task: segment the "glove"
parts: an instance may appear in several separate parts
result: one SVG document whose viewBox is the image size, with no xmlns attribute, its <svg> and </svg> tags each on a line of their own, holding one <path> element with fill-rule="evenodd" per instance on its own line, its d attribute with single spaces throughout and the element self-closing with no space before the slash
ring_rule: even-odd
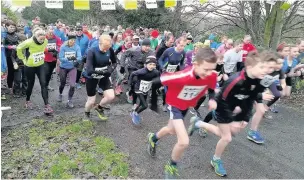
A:
<svg viewBox="0 0 304 180">
<path fill-rule="evenodd" d="M 125 73 L 125 68 L 123 67 L 120 68 L 120 73 L 123 74 Z"/>
<path fill-rule="evenodd" d="M 75 61 L 74 63 L 73 61 L 73 66 L 76 67 L 78 67 L 79 63 L 80 62 Z"/>
<path fill-rule="evenodd" d="M 69 57 L 68 60 L 73 61 L 77 60 L 76 59 L 76 57 L 72 56 L 74 57 Z"/>
<path fill-rule="evenodd" d="M 57 51 L 53 51 L 52 53 L 54 58 L 57 58 L 58 52 Z"/>
<path fill-rule="evenodd" d="M 48 52 L 55 52 L 57 50 L 53 49 L 48 49 Z"/>
<path fill-rule="evenodd" d="M 278 91 L 282 91 L 283 89 L 281 85 L 278 85 L 277 88 Z"/>
<path fill-rule="evenodd" d="M 109 76 L 107 77 L 111 76 L 111 75 L 114 70 L 112 66 L 108 66 L 108 69 L 105 73 L 104 71 L 104 76 Z"/>
</svg>

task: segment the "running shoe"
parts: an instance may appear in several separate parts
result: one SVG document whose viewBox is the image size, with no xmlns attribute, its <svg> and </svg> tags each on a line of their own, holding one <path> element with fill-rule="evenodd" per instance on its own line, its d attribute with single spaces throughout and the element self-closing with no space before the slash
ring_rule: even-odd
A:
<svg viewBox="0 0 304 180">
<path fill-rule="evenodd" d="M 168 110 L 168 105 L 166 104 L 164 105 L 163 106 L 163 112 L 167 112 Z"/>
<path fill-rule="evenodd" d="M 200 128 L 198 134 L 199 132 L 199 136 L 205 138 L 206 138 L 208 134 L 206 130 L 204 128 Z"/>
<path fill-rule="evenodd" d="M 48 86 L 48 91 L 55 91 L 53 90 L 55 89 L 50 86 Z"/>
<path fill-rule="evenodd" d="M 81 89 L 81 85 L 78 83 L 76 83 L 76 87 L 75 85 L 76 89 Z"/>
<path fill-rule="evenodd" d="M 63 98 L 63 97 L 60 93 L 57 100 L 58 102 L 62 102 Z"/>
<path fill-rule="evenodd" d="M 44 109 L 44 113 L 47 115 L 51 115 L 53 112 L 53 110 L 50 105 L 46 105 Z"/>
<path fill-rule="evenodd" d="M 248 132 L 247 139 L 248 139 L 256 143 L 257 144 L 263 144 L 264 142 L 264 138 L 260 135 L 259 131 L 257 131 L 249 130 Z"/>
<path fill-rule="evenodd" d="M 33 109 L 33 103 L 32 105 L 31 101 L 26 101 L 25 106 L 26 109 Z"/>
<path fill-rule="evenodd" d="M 198 129 L 195 125 L 197 121 L 198 123 L 199 119 L 197 116 L 192 116 L 194 117 L 191 117 L 190 121 L 190 125 L 188 129 L 188 132 L 189 136 L 192 136 L 195 131 L 199 129 L 199 127 Z"/>
<path fill-rule="evenodd" d="M 68 108 L 74 108 L 74 103 L 73 105 L 72 101 L 68 101 L 66 105 Z"/>
<path fill-rule="evenodd" d="M 131 118 L 132 116 L 132 121 L 134 125 L 139 125 L 141 120 L 140 116 L 134 111 L 133 110 L 130 114 Z"/>
<path fill-rule="evenodd" d="M 97 113 L 99 118 L 103 121 L 109 120 L 107 119 L 109 118 L 105 116 L 103 109 L 98 108 L 98 105 L 95 109 L 95 110 Z"/>
<path fill-rule="evenodd" d="M 216 160 L 213 158 L 212 157 L 211 164 L 212 165 L 214 169 L 216 174 L 222 177 L 226 176 L 227 174 L 225 169 L 223 165 L 223 163 L 221 159 L 216 159 Z"/>
<path fill-rule="evenodd" d="M 90 112 L 85 112 L 85 113 L 82 118 L 83 121 L 90 121 L 91 120 L 90 117 L 91 117 Z"/>
<path fill-rule="evenodd" d="M 19 94 L 15 94 L 17 93 L 13 94 L 13 97 L 16 98 L 20 98 L 22 96 Z"/>
<path fill-rule="evenodd" d="M 274 113 L 278 113 L 277 107 L 275 103 L 271 108 L 270 106 L 270 111 Z"/>
<path fill-rule="evenodd" d="M 147 139 L 148 137 L 148 152 L 151 157 L 155 157 L 156 153 L 156 146 L 158 144 L 153 141 L 153 135 L 154 137 L 155 133 L 149 133 Z"/>
<path fill-rule="evenodd" d="M 131 96 L 129 96 L 129 92 L 126 92 L 127 100 L 128 103 L 131 104 L 133 103 L 133 97 Z"/>
<path fill-rule="evenodd" d="M 178 172 L 178 169 L 176 165 L 171 165 L 169 161 L 168 164 L 165 165 L 165 179 L 176 179 L 180 176 Z"/>
<path fill-rule="evenodd" d="M 5 95 L 1 95 L 1 100 L 6 100 L 6 96 Z"/>
</svg>

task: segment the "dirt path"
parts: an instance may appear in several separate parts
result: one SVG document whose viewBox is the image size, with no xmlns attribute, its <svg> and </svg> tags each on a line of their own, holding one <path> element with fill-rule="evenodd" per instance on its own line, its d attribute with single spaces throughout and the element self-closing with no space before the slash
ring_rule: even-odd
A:
<svg viewBox="0 0 304 180">
<path fill-rule="evenodd" d="M 303 113 L 290 108 L 285 108 L 279 105 L 280 113 L 274 115 L 274 119 L 264 121 L 261 126 L 261 131 L 266 140 L 265 145 L 257 145 L 247 140 L 245 131 L 238 135 L 229 146 L 223 157 L 224 164 L 228 173 L 228 178 L 304 178 L 304 156 L 302 156 L 304 147 L 304 118 Z M 171 151 L 176 140 L 174 136 L 170 136 L 161 140 L 157 150 L 157 156 L 154 160 L 147 155 L 146 137 L 148 133 L 157 131 L 167 123 L 168 115 L 162 112 L 160 114 L 147 110 L 142 114 L 143 120 L 141 127 L 134 127 L 130 122 L 129 112 L 132 105 L 126 104 L 124 97 L 116 100 L 111 109 L 107 112 L 110 117 L 108 122 L 97 122 L 95 129 L 98 134 L 112 138 L 121 151 L 129 155 L 130 171 L 129 178 L 163 178 L 163 166 L 169 160 Z M 190 139 L 190 146 L 186 152 L 181 163 L 181 178 L 219 178 L 214 173 L 210 165 L 210 159 L 213 154 L 218 138 L 212 135 L 202 140 L 196 133 Z M 36 83 L 32 98 L 33 103 L 37 106 L 35 110 L 29 111 L 24 110 L 24 98 L 16 99 L 9 99 L 2 102 L 2 106 L 11 106 L 12 110 L 5 112 L 2 119 L 2 131 L 8 131 L 16 126 L 29 122 L 35 118 L 45 118 L 42 112 L 43 104 L 38 83 Z M 57 116 L 73 117 L 82 115 L 86 97 L 85 87 L 80 90 L 76 90 L 74 99 L 75 109 L 65 109 L 65 104 L 56 102 L 58 91 L 50 92 L 50 102 Z M 52 84 L 53 87 L 58 87 L 57 83 L 53 79 Z M 68 87 L 65 88 L 64 95 L 66 101 Z M 202 113 L 206 113 L 206 109 L 202 107 Z M 188 127 L 188 120 L 184 121 Z M 47 117 L 47 120 L 51 121 L 53 120 Z M 185 119 L 189 119 L 189 115 Z"/>
</svg>

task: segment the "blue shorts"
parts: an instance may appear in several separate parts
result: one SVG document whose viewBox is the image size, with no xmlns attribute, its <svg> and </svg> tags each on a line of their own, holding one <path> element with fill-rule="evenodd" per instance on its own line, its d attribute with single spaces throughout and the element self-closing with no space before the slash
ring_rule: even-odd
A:
<svg viewBox="0 0 304 180">
<path fill-rule="evenodd" d="M 169 113 L 170 115 L 170 119 L 175 120 L 181 119 L 184 120 L 184 118 L 188 111 L 188 109 L 184 110 L 181 110 L 173 106 L 169 105 L 168 106 Z"/>
</svg>

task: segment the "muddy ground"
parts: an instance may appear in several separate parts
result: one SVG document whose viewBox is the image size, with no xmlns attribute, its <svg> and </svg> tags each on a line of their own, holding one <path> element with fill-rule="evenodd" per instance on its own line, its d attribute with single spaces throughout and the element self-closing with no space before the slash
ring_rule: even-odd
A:
<svg viewBox="0 0 304 180">
<path fill-rule="evenodd" d="M 228 174 L 228 178 L 253 178 L 258 179 L 263 178 L 304 178 L 304 158 L 303 154 L 304 144 L 304 122 L 303 107 L 302 109 L 291 101 L 281 101 L 279 105 L 279 114 L 273 114 L 273 120 L 265 120 L 262 124 L 260 129 L 262 134 L 266 140 L 264 145 L 257 145 L 247 140 L 245 131 L 235 137 L 222 158 Z M 109 122 L 101 122 L 94 118 L 95 125 L 94 129 L 98 135 L 112 138 L 119 150 L 128 155 L 129 167 L 129 178 L 163 178 L 163 169 L 164 165 L 170 158 L 171 151 L 176 140 L 174 136 L 170 136 L 161 140 L 157 150 L 157 157 L 153 159 L 148 156 L 147 152 L 146 137 L 149 132 L 156 132 L 167 123 L 168 114 L 161 112 L 158 114 L 150 110 L 146 110 L 142 114 L 143 121 L 141 127 L 134 127 L 130 122 L 130 118 L 129 113 L 132 105 L 126 103 L 124 95 L 121 97 L 117 97 L 110 110 L 106 112 L 109 116 Z M 196 132 L 190 139 L 190 145 L 180 163 L 181 171 L 181 178 L 189 178 L 193 179 L 202 178 L 219 178 L 214 172 L 210 165 L 210 159 L 214 153 L 214 149 L 218 139 L 215 135 L 210 135 L 203 140 Z M 4 112 L 1 126 L 2 132 L 1 136 L 4 140 L 10 131 L 35 119 L 44 119 L 49 122 L 53 122 L 53 118 L 46 118 L 43 114 L 43 103 L 38 82 L 36 82 L 32 97 L 32 101 L 35 105 L 35 109 L 30 111 L 23 109 L 25 98 L 15 99 L 11 98 L 7 95 L 7 100 L 2 101 L 2 106 L 11 106 L 12 110 Z M 79 117 L 83 115 L 83 110 L 86 99 L 85 87 L 83 86 L 81 90 L 76 90 L 74 97 L 75 109 L 67 109 L 64 103 L 55 102 L 58 95 L 58 90 L 49 93 L 49 100 L 55 112 L 54 120 L 63 117 Z M 65 101 L 67 99 L 68 85 L 63 92 Z M 53 88 L 59 86 L 55 79 L 51 84 Z M 185 123 L 188 127 L 190 114 L 188 114 Z M 206 107 L 201 107 L 201 113 L 206 113 Z M 92 114 L 96 117 L 96 113 Z"/>
</svg>

